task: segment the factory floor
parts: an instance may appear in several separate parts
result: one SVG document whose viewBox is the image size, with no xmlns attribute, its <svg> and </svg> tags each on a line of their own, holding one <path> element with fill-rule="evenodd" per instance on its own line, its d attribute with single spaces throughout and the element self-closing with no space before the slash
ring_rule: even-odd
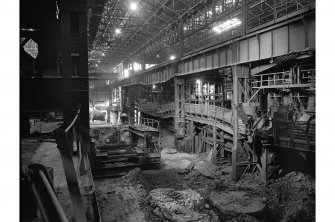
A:
<svg viewBox="0 0 335 222">
<path fill-rule="evenodd" d="M 97 180 L 95 182 L 102 220 L 103 222 L 112 221 L 138 222 L 175 221 L 179 222 L 186 221 L 235 221 L 239 222 L 274 221 L 315 221 L 315 180 L 310 176 L 297 172 L 292 172 L 276 180 L 270 180 L 265 184 L 261 179 L 260 173 L 246 174 L 237 182 L 233 182 L 230 177 L 231 165 L 213 166 L 208 162 L 206 154 L 196 155 L 198 154 L 179 153 L 173 146 L 173 134 L 164 130 L 161 133 L 161 144 L 163 148 L 161 158 L 161 169 L 147 170 L 134 169 L 122 177 Z"/>
<path fill-rule="evenodd" d="M 72 208 L 69 191 L 68 188 L 60 155 L 57 145 L 54 139 L 50 136 L 39 136 L 34 138 L 26 139 L 22 139 L 20 143 L 21 163 L 22 167 L 32 163 L 37 163 L 52 168 L 52 174 L 53 186 L 54 186 L 56 195 L 66 215 L 70 222 L 75 220 L 74 214 Z M 80 177 L 78 182 L 80 185 L 81 193 L 86 195 L 89 191 L 89 185 L 87 181 L 88 179 L 86 175 Z M 32 220 L 21 220 L 24 222 L 35 222 L 44 221 L 42 216 L 40 212 L 37 213 L 38 216 Z M 83 199 L 84 206 L 86 210 L 90 208 L 90 200 L 85 197 Z M 75 166 L 77 166 L 78 162 L 77 156 L 74 156 L 73 161 Z"/>
<path fill-rule="evenodd" d="M 161 169 L 147 170 L 133 169 L 122 177 L 101 179 L 95 180 L 95 185 L 102 222 L 123 222 L 188 221 L 275 221 L 315 221 L 315 180 L 311 176 L 297 172 L 292 172 L 277 179 L 268 180 L 266 184 L 261 180 L 260 173 L 244 174 L 238 182 L 232 182 L 230 175 L 231 165 L 212 166 L 207 160 L 207 154 L 198 155 L 177 152 L 173 144 L 173 135 L 168 131 L 162 131 L 161 138 L 161 144 L 163 148 L 161 158 Z M 36 162 L 53 167 L 55 188 L 57 196 L 66 212 L 70 217 L 70 221 L 73 221 L 69 196 L 58 150 L 55 143 L 51 141 L 45 141 L 23 140 L 21 150 L 22 165 L 31 162 Z M 42 221 L 41 218 L 33 221 Z"/>
</svg>

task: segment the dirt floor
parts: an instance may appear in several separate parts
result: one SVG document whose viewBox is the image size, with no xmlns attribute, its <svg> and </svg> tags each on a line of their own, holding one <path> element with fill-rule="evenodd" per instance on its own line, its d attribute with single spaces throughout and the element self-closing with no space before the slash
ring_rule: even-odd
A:
<svg viewBox="0 0 335 222">
<path fill-rule="evenodd" d="M 70 196 L 60 155 L 57 145 L 54 139 L 51 139 L 51 137 L 40 136 L 35 138 L 21 140 L 21 145 L 20 149 L 21 155 L 21 163 L 23 167 L 31 163 L 38 163 L 48 167 L 52 167 L 52 175 L 53 185 L 55 189 L 56 195 L 60 203 L 63 208 L 66 215 L 70 222 L 75 221 L 71 203 Z M 36 222 L 43 221 L 43 218 L 40 212 L 38 212 L 38 217 L 34 219 L 30 220 L 23 220 L 23 222 Z M 85 186 L 81 186 L 81 193 L 85 194 L 89 192 Z M 89 204 L 87 198 L 83 198 L 84 207 L 87 209 Z M 86 178 L 80 177 L 79 183 L 82 182 L 82 184 L 85 182 Z M 77 161 L 77 156 L 74 156 L 74 163 L 76 167 Z"/>
<path fill-rule="evenodd" d="M 182 153 L 177 152 L 173 144 L 173 135 L 167 131 L 163 131 L 161 141 L 163 148 L 161 158 L 161 168 L 154 170 L 144 170 L 134 169 L 122 177 L 95 180 L 95 184 L 102 222 L 116 221 L 114 222 L 123 222 L 198 221 L 231 221 L 240 222 L 269 221 L 274 222 L 315 221 L 315 179 L 309 176 L 298 172 L 291 172 L 277 179 L 268 180 L 266 184 L 262 181 L 259 173 L 246 174 L 237 182 L 233 182 L 230 175 L 231 165 L 227 164 L 214 167 L 208 163 L 206 154 L 201 155 Z M 54 174 L 54 182 L 57 196 L 70 220 L 74 221 L 72 209 L 70 203 L 68 190 L 58 150 L 55 143 L 51 141 L 23 140 L 21 149 L 22 163 L 37 162 L 53 168 Z M 233 204 L 231 210 L 226 211 L 225 204 L 219 203 L 221 195 L 230 195 Z M 242 193 L 249 199 L 238 202 L 238 198 Z M 251 209 L 255 201 L 258 210 Z M 42 221 L 41 218 L 32 221 Z M 243 208 L 245 212 L 237 210 Z"/>
<path fill-rule="evenodd" d="M 162 164 L 161 169 L 153 170 L 144 170 L 134 169 L 124 176 L 120 178 L 97 180 L 95 184 L 97 190 L 98 200 L 103 222 L 112 221 L 141 221 L 145 222 L 164 221 L 227 221 L 245 222 L 264 221 L 315 221 L 315 181 L 313 177 L 296 172 L 292 172 L 276 180 L 269 180 L 266 184 L 261 180 L 260 173 L 246 174 L 237 182 L 233 182 L 230 177 L 231 164 L 215 167 L 211 166 L 206 160 L 206 155 L 198 156 L 194 154 L 178 153 L 173 146 L 173 135 L 166 131 L 162 132 Z M 252 213 L 245 213 L 232 210 L 228 212 L 221 209 L 215 201 L 216 196 L 223 194 L 234 194 L 239 195 L 243 192 L 252 201 L 258 201 L 257 209 Z M 253 203 L 240 203 L 233 199 L 235 205 L 244 207 L 248 211 Z"/>
</svg>

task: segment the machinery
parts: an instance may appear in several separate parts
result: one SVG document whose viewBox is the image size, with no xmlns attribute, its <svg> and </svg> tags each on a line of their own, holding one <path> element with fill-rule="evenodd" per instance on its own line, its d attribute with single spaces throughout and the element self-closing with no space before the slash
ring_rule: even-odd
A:
<svg viewBox="0 0 335 222">
<path fill-rule="evenodd" d="M 272 70 L 271 72 L 261 73 L 253 76 L 251 82 L 253 94 L 247 102 L 238 104 L 234 106 L 238 115 L 246 126 L 247 137 L 239 140 L 245 154 L 243 159 L 258 165 L 262 162 L 263 172 L 269 176 L 276 170 L 269 170 L 271 164 L 276 165 L 274 156 L 278 156 L 281 165 L 286 164 L 284 160 L 289 156 L 297 155 L 301 157 L 305 160 L 313 160 L 312 156 L 315 152 L 315 69 L 312 54 L 308 59 L 300 61 L 298 58 L 294 66 L 282 66 L 284 70 Z"/>
<path fill-rule="evenodd" d="M 105 177 L 118 176 L 135 167 L 146 168 L 155 168 L 160 166 L 160 152 L 159 143 L 160 133 L 158 129 L 159 125 L 159 122 L 155 120 L 140 118 L 139 121 L 130 120 L 127 124 L 118 125 L 104 124 L 95 124 L 90 126 L 91 146 L 91 155 L 90 159 L 94 178 Z"/>
</svg>

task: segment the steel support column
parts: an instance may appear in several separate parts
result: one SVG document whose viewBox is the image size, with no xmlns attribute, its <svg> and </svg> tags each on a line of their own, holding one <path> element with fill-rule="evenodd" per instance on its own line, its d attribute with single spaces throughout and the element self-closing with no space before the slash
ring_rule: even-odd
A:
<svg viewBox="0 0 335 222">
<path fill-rule="evenodd" d="M 248 14 L 247 6 L 247 2 L 246 0 L 242 0 L 241 5 L 242 3 L 241 8 L 241 14 L 242 28 L 242 32 L 241 34 L 242 36 L 246 35 L 247 29 L 247 12 Z"/>
<path fill-rule="evenodd" d="M 217 141 L 217 128 L 215 124 L 213 126 L 213 146 L 212 159 L 211 159 L 213 164 L 216 164 L 217 162 L 217 147 L 216 149 Z"/>
<path fill-rule="evenodd" d="M 181 128 L 181 124 L 185 122 L 183 106 L 184 106 L 184 99 L 185 101 L 184 94 L 184 89 L 185 83 L 184 85 L 184 80 L 176 77 L 174 77 L 175 101 L 175 113 L 174 117 L 175 117 L 174 121 L 175 123 L 174 128 L 177 135 L 183 136 L 184 134 L 182 129 Z"/>
<path fill-rule="evenodd" d="M 183 22 L 180 22 L 178 28 L 179 46 L 179 51 L 180 59 L 183 55 L 184 42 L 184 38 L 183 33 L 184 33 L 183 26 Z"/>
<path fill-rule="evenodd" d="M 237 67 L 236 65 L 232 67 L 233 83 L 233 98 L 232 102 L 233 122 L 232 120 L 233 128 L 233 139 L 232 158 L 232 167 L 231 176 L 233 181 L 237 181 L 238 179 L 237 164 L 237 160 L 238 140 L 238 118 L 236 109 L 234 109 L 234 104 L 235 106 L 238 102 L 239 95 L 238 94 L 238 80 L 237 71 Z"/>
<path fill-rule="evenodd" d="M 232 120 L 233 128 L 233 138 L 232 161 L 232 180 L 237 181 L 243 172 L 244 170 L 241 168 L 249 165 L 245 165 L 244 163 L 250 161 L 245 155 L 242 149 L 247 149 L 247 144 L 244 144 L 243 141 L 246 141 L 246 137 L 239 134 L 239 117 L 238 112 L 236 108 L 240 103 L 246 102 L 249 98 L 249 93 L 245 91 L 249 88 L 245 85 L 241 85 L 240 80 L 247 80 L 250 75 L 250 70 L 248 66 L 239 65 L 235 65 L 232 67 L 233 83 L 233 97 L 232 104 L 233 122 Z"/>
</svg>

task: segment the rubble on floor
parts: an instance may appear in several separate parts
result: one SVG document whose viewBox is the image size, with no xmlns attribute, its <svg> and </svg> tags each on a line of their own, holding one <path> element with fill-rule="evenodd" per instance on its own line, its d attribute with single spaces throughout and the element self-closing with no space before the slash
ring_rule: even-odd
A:
<svg viewBox="0 0 335 222">
<path fill-rule="evenodd" d="M 170 188 L 158 188 L 153 190 L 149 194 L 149 198 L 151 206 L 155 208 L 154 213 L 159 216 L 165 219 L 178 222 L 198 221 L 200 222 L 213 221 L 209 215 L 202 213 L 196 212 L 194 209 L 196 204 L 198 204 L 202 198 L 199 193 L 190 189 L 178 191 Z"/>
<path fill-rule="evenodd" d="M 275 211 L 280 212 L 281 217 L 281 221 L 288 221 L 286 222 L 295 221 L 315 221 L 315 179 L 299 172 L 291 172 L 283 177 L 275 180 L 270 180 L 266 186 L 267 197 L 268 197 L 267 203 L 269 207 Z"/>
<path fill-rule="evenodd" d="M 300 173 L 292 172 L 278 179 L 271 179 L 267 183 L 263 182 L 260 172 L 246 173 L 236 182 L 232 181 L 230 173 L 232 168 L 231 163 L 226 163 L 219 166 L 214 166 L 208 163 L 205 156 L 175 152 L 167 148 L 162 151 L 162 169 L 141 171 L 137 169 L 131 171 L 123 177 L 118 179 L 109 179 L 107 184 L 96 183 L 100 205 L 108 204 L 102 209 L 103 221 L 117 221 L 105 216 L 118 214 L 119 221 L 132 221 L 130 215 L 134 214 L 144 222 L 187 221 L 218 221 L 241 222 L 266 222 L 315 221 L 315 179 Z M 229 213 L 213 201 L 214 199 L 227 200 L 227 194 L 233 202 L 238 203 L 240 207 L 234 206 Z M 106 194 L 107 190 L 115 190 L 119 191 L 117 195 Z M 245 204 L 249 207 L 256 206 L 252 211 L 246 209 L 241 211 Z M 166 147 L 171 147 L 169 137 L 165 142 Z M 101 185 L 109 187 L 100 189 Z M 100 199 L 106 195 L 106 200 Z M 240 201 L 235 202 L 238 197 Z M 118 203 L 122 207 L 117 207 Z"/>
<path fill-rule="evenodd" d="M 122 177 L 100 185 L 96 184 L 99 202 L 103 207 L 102 212 L 103 221 L 135 221 L 130 219 L 130 215 L 135 215 L 143 221 L 153 222 L 158 221 L 232 221 L 240 222 L 248 221 L 315 221 L 315 188 L 314 179 L 303 174 L 294 172 L 275 180 L 270 180 L 266 185 L 261 179 L 260 173 L 244 174 L 237 183 L 232 181 L 229 174 L 224 173 L 223 169 L 230 166 L 218 167 L 213 173 L 214 179 L 203 176 L 195 167 L 184 174 L 179 173 L 180 169 L 165 169 L 141 171 L 136 169 Z M 214 198 L 227 201 L 227 197 L 223 198 L 224 194 L 230 196 L 232 202 L 238 203 L 240 207 L 234 206 L 229 212 L 213 202 Z M 241 198 L 239 202 L 235 202 L 237 198 Z M 118 218 L 118 220 L 113 220 L 109 218 Z"/>
<path fill-rule="evenodd" d="M 265 199 L 262 198 L 262 196 L 256 195 L 251 194 L 244 191 L 231 191 L 223 192 L 213 191 L 209 196 L 209 200 L 211 204 L 221 211 L 223 214 L 232 215 L 246 214 L 251 215 L 256 215 L 260 214 L 264 211 L 266 206 L 265 203 Z"/>
<path fill-rule="evenodd" d="M 104 222 L 118 222 L 122 221 L 133 222 L 141 222 L 146 221 L 144 212 L 140 208 L 140 202 L 142 198 L 142 195 L 145 195 L 142 185 L 136 182 L 136 176 L 140 169 L 135 169 L 124 176 L 120 178 L 112 178 L 101 180 L 96 180 L 95 184 L 97 191 L 97 195 L 98 203 L 100 208 L 101 216 L 101 220 Z"/>
</svg>

